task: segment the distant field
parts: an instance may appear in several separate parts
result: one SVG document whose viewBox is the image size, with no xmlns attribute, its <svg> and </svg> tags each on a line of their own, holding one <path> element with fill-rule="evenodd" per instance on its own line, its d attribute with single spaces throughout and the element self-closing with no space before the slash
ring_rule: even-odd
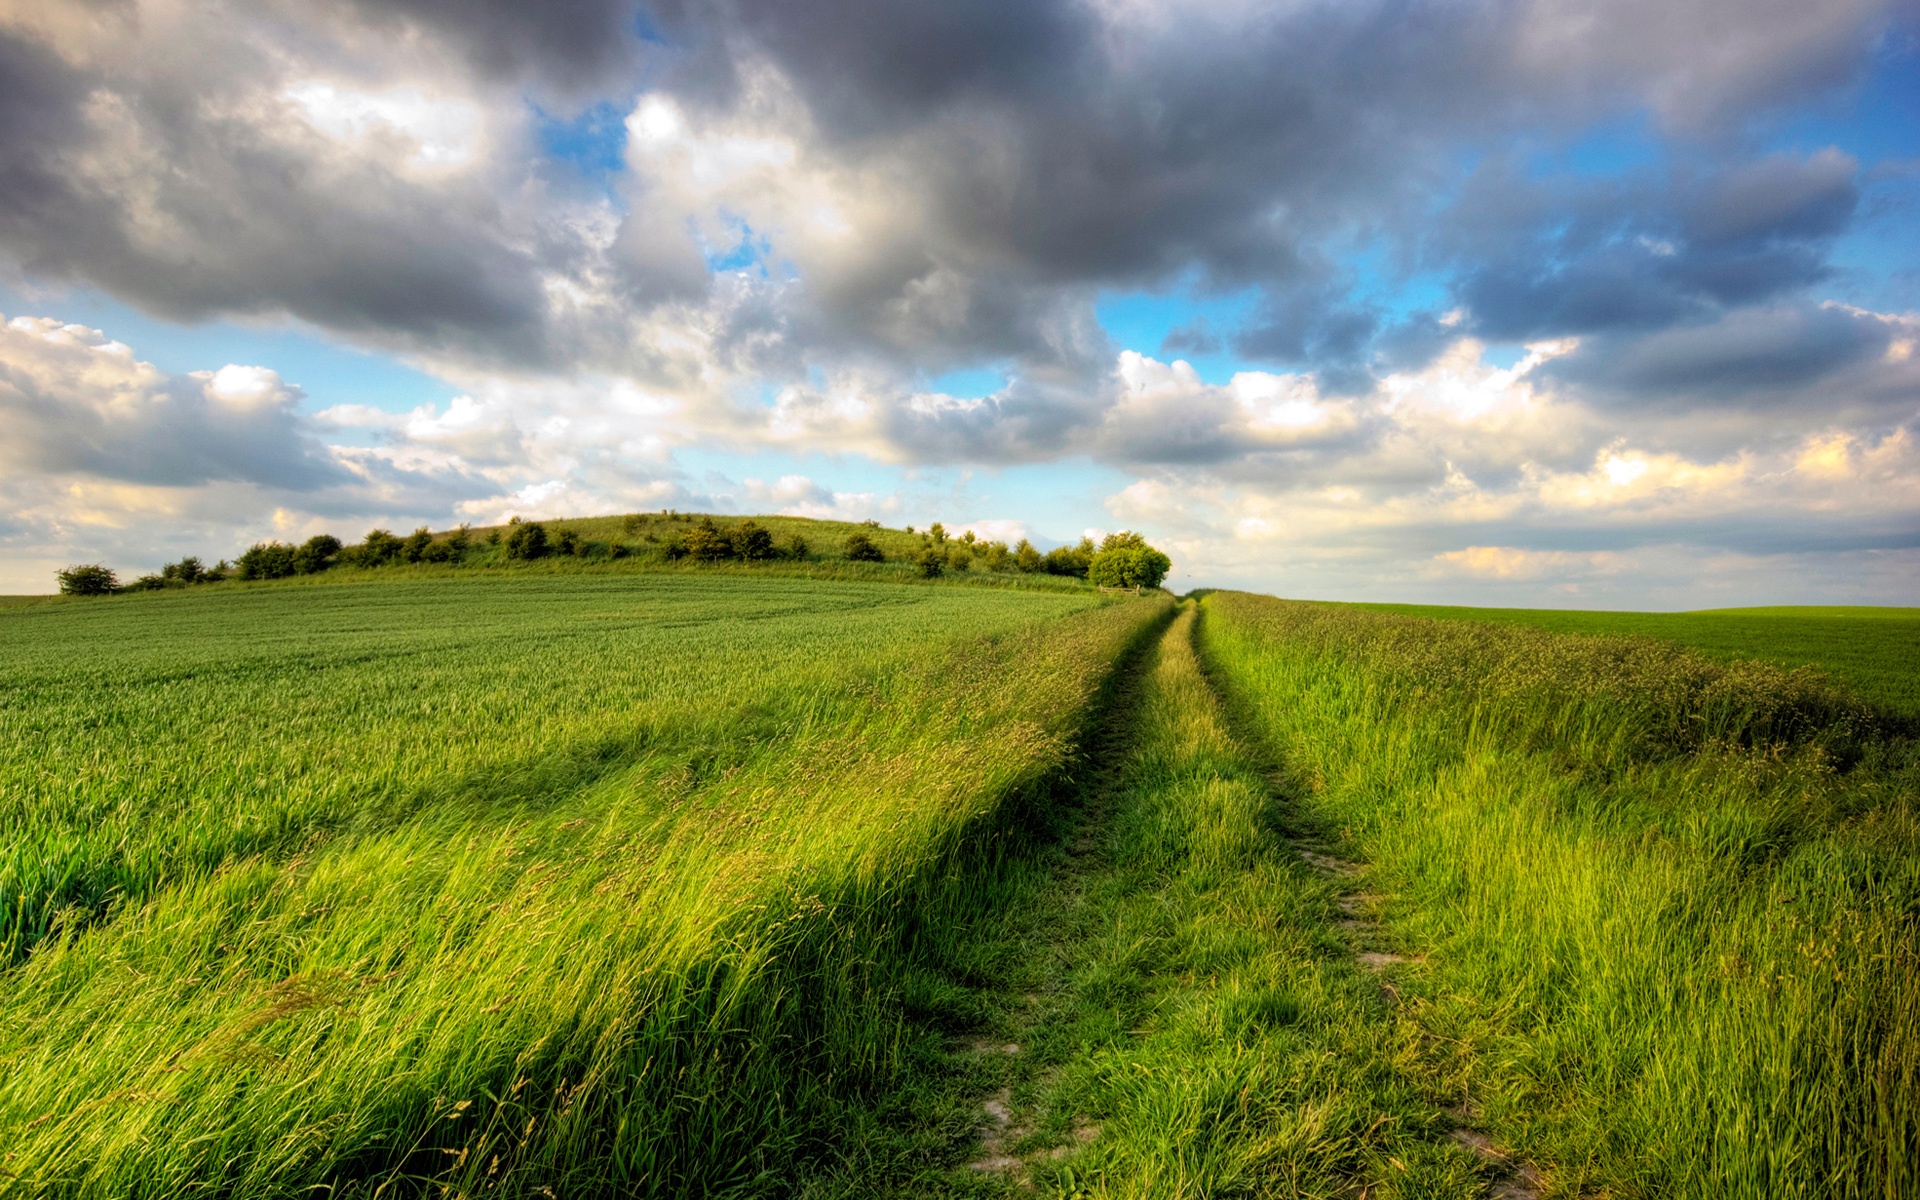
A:
<svg viewBox="0 0 1920 1200">
<path fill-rule="evenodd" d="M 1642 635 L 1688 645 L 1719 659 L 1752 658 L 1787 666 L 1818 665 L 1873 705 L 1920 718 L 1920 608 L 1792 607 L 1713 610 L 1675 614 L 1474 608 L 1364 603 L 1353 607 L 1449 620 L 1468 620 L 1531 626 L 1562 633 Z"/>
</svg>

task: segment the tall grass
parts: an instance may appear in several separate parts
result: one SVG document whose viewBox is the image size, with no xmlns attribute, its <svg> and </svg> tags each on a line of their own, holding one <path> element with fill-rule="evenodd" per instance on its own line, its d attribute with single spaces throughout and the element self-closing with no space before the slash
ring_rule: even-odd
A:
<svg viewBox="0 0 1920 1200">
<path fill-rule="evenodd" d="M 361 584 L 326 581 L 210 589 L 14 610 L 0 620 L 0 962 L 16 961 L 60 920 L 72 923 L 146 896 L 169 880 L 248 854 L 288 855 L 331 830 L 378 831 L 436 803 L 509 806 L 576 787 L 645 755 L 697 756 L 707 771 L 725 770 L 734 748 L 791 735 L 853 703 L 849 681 L 897 669 L 945 638 L 984 634 L 1086 607 L 1087 597 L 655 575 L 575 578 L 445 574 Z"/>
<path fill-rule="evenodd" d="M 1721 664 L 1670 644 L 1416 619 L 1220 592 L 1206 597 L 1202 644 L 1211 667 L 1307 791 L 1305 810 L 1341 832 L 1390 887 L 1389 928 L 1430 954 L 1405 1012 L 1436 1095 L 1481 1105 L 1488 1125 L 1521 1151 L 1553 1165 L 1555 1190 L 1655 1197 L 1904 1197 L 1920 1191 L 1920 817 L 1914 748 L 1814 675 L 1757 664 Z"/>
<path fill-rule="evenodd" d="M 505 659 L 484 655 L 417 692 L 382 677 L 379 654 L 303 695 L 344 736 L 406 712 L 405 699 L 358 707 L 351 697 L 391 689 L 419 708 L 386 753 L 339 760 L 362 774 L 321 812 L 371 798 L 380 821 L 312 822 L 283 854 L 232 845 L 210 866 L 177 869 L 88 922 L 54 920 L 0 997 L 0 1167 L 14 1186 L 43 1195 L 312 1194 L 670 1194 L 767 1192 L 894 1068 L 900 1037 L 895 972 L 911 951 L 911 931 L 961 901 L 1026 795 L 1060 769 L 1115 659 L 1155 621 L 1165 602 L 1094 606 L 984 592 L 888 591 L 886 599 L 780 586 L 731 622 L 713 590 L 689 595 L 673 581 L 641 596 L 604 594 L 535 638 L 472 621 L 442 647 L 515 647 Z M 484 788 L 433 790 L 433 727 L 460 744 Z M 512 771 L 510 750 L 568 755 L 582 741 L 596 769 Z M 632 736 L 677 703 L 688 710 L 678 738 Z M 678 655 L 637 631 L 674 625 L 690 650 Z M 963 636 L 910 640 L 936 612 Z M 322 767 L 290 751 L 283 786 Z M 169 729 L 177 757 L 194 757 L 190 723 Z M 462 707 L 486 680 L 501 711 Z M 431 643 L 441 624 L 416 610 L 409 624 Z M 299 654 L 281 647 L 282 680 L 300 675 Z M 164 692 L 171 682 L 153 662 L 142 686 Z M 209 789 L 197 820 L 216 820 L 218 788 Z M 726 652 L 734 637 L 769 657 Z M 456 619 L 464 593 L 432 613 Z M 629 749 L 595 757 L 606 736 Z"/>
</svg>

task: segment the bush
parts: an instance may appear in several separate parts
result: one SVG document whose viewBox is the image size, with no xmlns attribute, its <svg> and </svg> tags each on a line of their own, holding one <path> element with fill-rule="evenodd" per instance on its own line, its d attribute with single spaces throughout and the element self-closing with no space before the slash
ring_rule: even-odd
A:
<svg viewBox="0 0 1920 1200">
<path fill-rule="evenodd" d="M 858 562 L 885 562 L 885 554 L 865 532 L 856 532 L 849 535 L 844 542 L 844 553 L 848 560 Z"/>
<path fill-rule="evenodd" d="M 538 559 L 548 553 L 549 545 L 546 530 L 539 522 L 517 522 L 512 524 L 506 539 L 506 552 L 508 558 L 528 561 Z"/>
<path fill-rule="evenodd" d="M 164 565 L 159 577 L 166 585 L 188 585 L 200 582 L 205 578 L 206 572 L 203 562 L 197 556 L 184 556 L 180 561 Z"/>
<path fill-rule="evenodd" d="M 237 564 L 237 576 L 243 580 L 263 580 L 289 577 L 296 573 L 294 546 L 273 541 L 262 543 L 257 543 L 239 557 Z"/>
<path fill-rule="evenodd" d="M 117 590 L 128 593 L 155 590 L 161 590 L 178 585 L 173 583 L 160 574 L 145 574 L 128 583 L 123 585 Z"/>
<path fill-rule="evenodd" d="M 382 566 L 397 560 L 401 552 L 402 541 L 386 530 L 377 528 L 369 531 L 356 557 L 362 566 Z"/>
<path fill-rule="evenodd" d="M 339 539 L 326 534 L 312 536 L 296 550 L 294 556 L 295 569 L 301 574 L 316 574 L 326 569 L 342 549 Z"/>
<path fill-rule="evenodd" d="M 1005 543 L 997 541 L 982 543 L 981 554 L 983 564 L 988 571 L 1005 571 L 1010 569 L 1013 563 L 1012 555 Z"/>
<path fill-rule="evenodd" d="M 576 531 L 570 528 L 562 528 L 555 533 L 553 540 L 553 548 L 555 553 L 572 556 L 579 556 L 585 553 L 585 547 Z"/>
<path fill-rule="evenodd" d="M 1091 539 L 1084 537 L 1076 547 L 1059 547 L 1046 554 L 1044 562 L 1045 569 L 1049 574 L 1085 578 L 1087 574 L 1095 549 Z"/>
<path fill-rule="evenodd" d="M 119 590 L 118 578 L 113 571 L 98 564 L 85 565 L 75 565 L 57 572 L 57 577 L 60 593 L 67 595 L 107 595 Z"/>
<path fill-rule="evenodd" d="M 433 564 L 447 564 L 455 561 L 457 554 L 451 542 L 435 540 L 428 543 L 420 552 L 420 561 Z"/>
<path fill-rule="evenodd" d="M 452 556 L 456 561 L 464 555 L 470 545 L 471 539 L 470 526 L 464 522 L 449 534 L 446 543 L 452 552 Z"/>
<path fill-rule="evenodd" d="M 785 547 L 785 555 L 794 561 L 804 561 L 808 559 L 810 551 L 809 546 L 805 538 L 798 534 L 792 534 L 787 540 Z"/>
<path fill-rule="evenodd" d="M 930 546 L 921 550 L 915 560 L 919 575 L 924 578 L 939 578 L 944 574 L 947 564 L 947 556 L 935 547 Z"/>
<path fill-rule="evenodd" d="M 1045 568 L 1045 559 L 1027 539 L 1022 538 L 1013 551 L 1014 564 L 1018 570 L 1028 573 L 1037 573 Z"/>
<path fill-rule="evenodd" d="M 684 553 L 697 561 L 714 562 L 734 557 L 736 550 L 732 540 L 723 532 L 718 529 L 710 517 L 702 517 L 697 525 L 686 533 L 684 540 Z"/>
<path fill-rule="evenodd" d="M 746 520 L 738 527 L 733 536 L 734 547 L 739 556 L 750 561 L 764 561 L 774 558 L 777 554 L 772 534 L 752 520 Z"/>
<path fill-rule="evenodd" d="M 954 543 L 947 551 L 947 567 L 957 573 L 964 573 L 969 570 L 974 556 L 964 543 Z"/>
<path fill-rule="evenodd" d="M 433 543 L 432 532 L 425 526 L 420 526 L 402 541 L 400 548 L 400 559 L 407 563 L 418 563 L 423 561 L 427 548 Z"/>
</svg>

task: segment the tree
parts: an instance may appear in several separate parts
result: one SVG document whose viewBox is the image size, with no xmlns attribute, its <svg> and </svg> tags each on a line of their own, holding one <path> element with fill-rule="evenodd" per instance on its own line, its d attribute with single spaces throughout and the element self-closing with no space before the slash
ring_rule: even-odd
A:
<svg viewBox="0 0 1920 1200">
<path fill-rule="evenodd" d="M 716 527 L 711 517 L 703 517 L 684 537 L 685 553 L 697 561 L 715 562 L 734 557 L 736 550 L 732 540 Z"/>
<path fill-rule="evenodd" d="M 739 556 L 750 561 L 764 561 L 776 556 L 775 544 L 771 533 L 751 520 L 746 520 L 736 529 L 732 540 Z"/>
<path fill-rule="evenodd" d="M 506 539 L 507 556 L 511 559 L 533 560 L 544 556 L 549 550 L 546 528 L 537 522 L 520 522 L 513 525 Z"/>
<path fill-rule="evenodd" d="M 1168 556 L 1147 544 L 1142 536 L 1135 534 L 1117 534 L 1104 539 L 1100 550 L 1091 559 L 1087 575 L 1088 580 L 1100 586 L 1154 588 L 1158 587 L 1170 569 L 1171 563 Z"/>
<path fill-rule="evenodd" d="M 60 594 L 83 596 L 110 595 L 119 589 L 117 577 L 113 571 L 99 564 L 73 565 L 56 573 Z"/>
<path fill-rule="evenodd" d="M 1044 570 L 1045 560 L 1028 539 L 1022 538 L 1014 549 L 1014 563 L 1018 570 L 1028 573 L 1036 573 Z"/>
<path fill-rule="evenodd" d="M 584 545 L 576 531 L 570 528 L 562 528 L 554 536 L 552 544 L 554 552 L 563 555 L 579 556 L 584 553 Z"/>
<path fill-rule="evenodd" d="M 294 564 L 297 571 L 304 574 L 318 573 L 330 565 L 342 548 L 339 539 L 327 534 L 320 534 L 310 538 L 295 551 Z"/>
<path fill-rule="evenodd" d="M 936 544 L 944 544 L 948 539 L 947 533 L 942 523 L 935 522 L 929 526 L 928 534 Z"/>
<path fill-rule="evenodd" d="M 885 562 L 885 554 L 865 532 L 856 532 L 849 535 L 844 542 L 844 552 L 848 560 L 858 562 Z"/>
<path fill-rule="evenodd" d="M 957 573 L 965 573 L 970 569 L 973 555 L 966 543 L 956 541 L 949 546 L 947 553 L 947 563 L 949 568 Z"/>
<path fill-rule="evenodd" d="M 239 557 L 237 564 L 237 576 L 243 580 L 264 580 L 288 577 L 296 573 L 294 562 L 295 547 L 275 541 L 257 543 Z"/>
<path fill-rule="evenodd" d="M 921 550 L 915 560 L 919 575 L 924 578 L 940 578 L 947 568 L 947 556 L 935 547 L 930 546 Z"/>
<path fill-rule="evenodd" d="M 982 543 L 982 563 L 988 571 L 1006 571 L 1012 566 L 1012 557 L 1005 543 L 998 541 Z"/>
</svg>

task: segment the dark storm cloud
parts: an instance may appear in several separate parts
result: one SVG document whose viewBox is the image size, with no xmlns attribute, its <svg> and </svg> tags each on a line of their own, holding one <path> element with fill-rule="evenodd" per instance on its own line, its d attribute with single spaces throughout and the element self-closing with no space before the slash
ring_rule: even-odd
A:
<svg viewBox="0 0 1920 1200">
<path fill-rule="evenodd" d="M 1365 392 L 1376 354 L 1398 362 L 1432 340 L 1408 323 L 1391 327 L 1329 264 L 1356 235 L 1424 249 L 1452 277 L 1477 331 L 1496 338 L 1658 328 L 1785 296 L 1825 277 L 1828 247 L 1856 208 L 1854 165 L 1839 155 L 1744 161 L 1657 181 L 1546 183 L 1486 170 L 1429 239 L 1433 195 L 1456 182 L 1462 150 L 1505 144 L 1518 130 L 1569 137 L 1599 115 L 1650 109 L 1670 127 L 1714 138 L 1760 111 L 1843 81 L 1900 8 L 1870 0 L 1764 1 L 1732 14 L 1720 0 L 1589 5 L 1549 0 L 1202 6 L 1039 0 L 826 0 L 805 5 L 765 0 L 558 0 L 552 4 L 402 0 L 150 12 L 127 0 L 116 35 L 55 51 L 56 34 L 0 25 L 0 249 L 33 276 L 87 282 L 173 318 L 284 312 L 362 339 L 483 365 L 627 373 L 649 382 L 691 378 L 635 333 L 653 315 L 723 305 L 695 219 L 667 202 L 670 180 L 622 178 L 616 208 L 581 216 L 542 190 L 539 148 L 517 121 L 546 95 L 626 111 L 643 88 L 672 93 L 698 121 L 752 125 L 774 94 L 796 96 L 804 118 L 781 128 L 805 168 L 863 172 L 902 219 L 854 230 L 844 247 L 794 263 L 772 229 L 762 301 L 688 319 L 723 325 L 715 353 L 794 377 L 812 364 L 878 363 L 901 377 L 989 360 L 1010 362 L 1038 388 L 1095 387 L 1114 349 L 1089 326 L 1098 291 L 1193 282 L 1262 293 L 1247 328 L 1215 333 L 1252 358 L 1319 369 L 1330 392 Z M 479 107 L 489 122 L 470 166 L 437 174 L 398 167 L 404 153 L 347 152 L 307 126 L 285 91 L 305 77 L 342 79 L 371 93 L 421 88 Z M 1027 408 L 994 410 L 1027 429 Z"/>
<path fill-rule="evenodd" d="M 1505 165 L 1483 170 L 1433 238 L 1457 273 L 1458 293 L 1472 314 L 1475 330 L 1493 339 L 1512 340 L 1654 327 L 1706 318 L 1731 306 L 1755 304 L 1824 279 L 1830 243 L 1845 227 L 1858 202 L 1856 163 L 1838 152 L 1824 151 L 1805 159 L 1771 157 L 1712 170 L 1616 180 L 1527 180 Z"/>
<path fill-rule="evenodd" d="M 1548 365 L 1547 372 L 1580 386 L 1587 395 L 1630 405 L 1672 405 L 1685 402 L 1736 403 L 1749 408 L 1792 403 L 1829 418 L 1842 408 L 1906 395 L 1905 409 L 1920 404 L 1920 393 L 1911 392 L 1915 374 L 1902 363 L 1884 363 L 1895 331 L 1881 318 L 1840 308 L 1794 305 L 1740 310 L 1715 321 L 1669 328 L 1646 334 L 1595 338 L 1570 357 Z M 1843 379 L 1849 386 L 1831 388 L 1824 400 L 1809 391 L 1823 382 Z M 1882 387 L 1875 387 L 1860 374 L 1888 367 Z"/>
<path fill-rule="evenodd" d="M 545 0 L 536 5 L 520 0 L 350 0 L 352 8 L 373 26 L 404 36 L 418 35 L 443 41 L 488 76 L 511 78 L 531 76 L 563 95 L 606 84 L 631 62 L 637 50 L 640 5 L 634 0 Z"/>
</svg>

